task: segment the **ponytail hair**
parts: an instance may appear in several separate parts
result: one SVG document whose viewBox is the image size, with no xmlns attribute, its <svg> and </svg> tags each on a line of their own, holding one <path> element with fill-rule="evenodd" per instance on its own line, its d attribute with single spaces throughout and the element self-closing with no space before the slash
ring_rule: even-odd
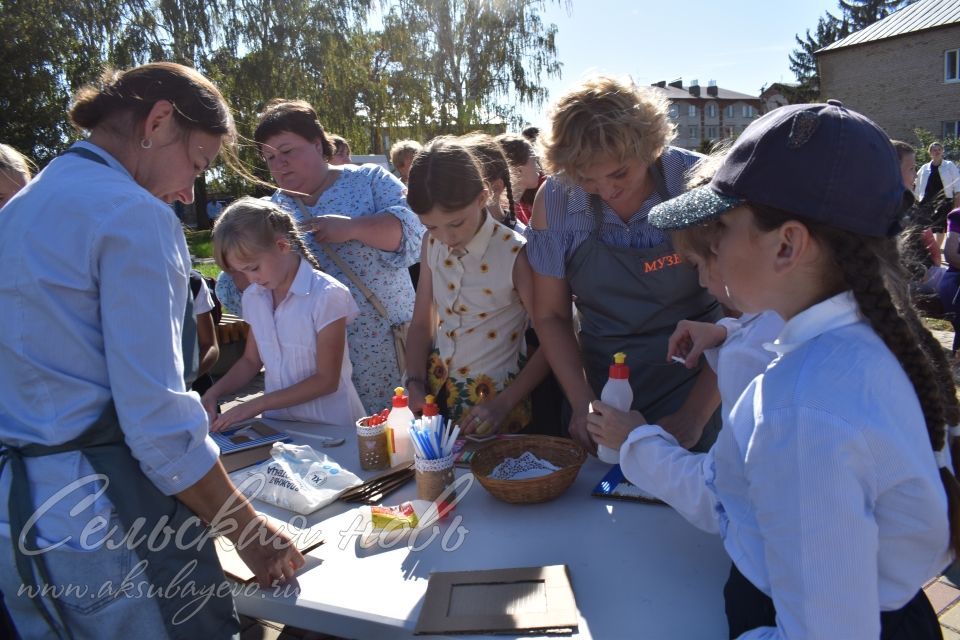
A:
<svg viewBox="0 0 960 640">
<path fill-rule="evenodd" d="M 911 382 L 921 406 L 931 447 L 935 453 L 946 450 L 952 456 L 953 469 L 960 469 L 960 452 L 947 427 L 960 423 L 960 412 L 950 366 L 940 344 L 922 323 L 910 301 L 905 274 L 901 265 L 895 238 L 868 237 L 807 220 L 802 217 L 762 205 L 748 204 L 759 228 L 766 231 L 776 229 L 788 220 L 801 220 L 816 239 L 828 249 L 833 258 L 833 266 L 839 275 L 838 290 L 849 289 L 855 297 L 861 314 L 898 360 Z M 960 557 L 960 486 L 954 474 L 940 460 L 938 455 L 939 472 L 948 500 L 948 516 L 950 524 L 950 546 L 956 556 Z"/>
<path fill-rule="evenodd" d="M 170 62 L 156 62 L 135 67 L 125 71 L 107 70 L 101 75 L 99 82 L 85 86 L 75 94 L 69 113 L 70 120 L 78 129 L 91 130 L 102 125 L 112 126 L 118 133 L 127 134 L 131 132 L 119 129 L 118 116 L 133 118 L 126 123 L 132 125 L 145 119 L 158 101 L 165 100 L 172 104 L 175 122 L 185 130 L 198 130 L 221 137 L 225 143 L 232 144 L 236 137 L 235 125 L 230 111 L 222 95 L 212 82 L 194 69 Z"/>
<path fill-rule="evenodd" d="M 229 254 L 247 259 L 269 249 L 278 238 L 286 238 L 295 252 L 308 262 L 318 271 L 322 270 L 316 258 L 303 241 L 301 233 L 293 216 L 288 213 L 275 204 L 266 200 L 244 197 L 229 205 L 216 220 L 212 234 L 214 260 L 224 270 L 231 268 L 226 256 Z"/>
</svg>

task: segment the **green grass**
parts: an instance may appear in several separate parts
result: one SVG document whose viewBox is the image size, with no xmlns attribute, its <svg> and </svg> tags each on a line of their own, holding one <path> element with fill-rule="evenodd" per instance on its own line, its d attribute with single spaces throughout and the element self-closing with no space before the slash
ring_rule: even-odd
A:
<svg viewBox="0 0 960 640">
<path fill-rule="evenodd" d="M 216 279 L 221 271 L 220 267 L 215 263 L 205 263 L 194 265 L 194 268 L 204 276 Z"/>
<path fill-rule="evenodd" d="M 930 330 L 949 331 L 953 331 L 953 327 L 949 321 L 935 318 L 923 318 L 924 323 Z"/>
<path fill-rule="evenodd" d="M 185 235 L 190 254 L 195 258 L 212 258 L 212 249 L 211 232 L 207 230 L 200 231 L 184 230 Z"/>
<path fill-rule="evenodd" d="M 198 231 L 184 228 L 184 232 L 189 251 L 193 259 L 207 259 L 212 258 L 212 251 L 211 230 L 205 230 Z M 219 274 L 221 270 L 216 263 L 210 262 L 211 263 L 194 264 L 193 267 L 206 277 L 211 277 L 215 279 Z"/>
</svg>

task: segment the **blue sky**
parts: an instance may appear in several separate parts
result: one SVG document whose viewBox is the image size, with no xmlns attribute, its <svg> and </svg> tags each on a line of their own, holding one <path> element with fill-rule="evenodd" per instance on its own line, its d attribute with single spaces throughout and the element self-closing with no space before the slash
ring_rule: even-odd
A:
<svg viewBox="0 0 960 640">
<path fill-rule="evenodd" d="M 695 78 L 704 86 L 711 79 L 724 88 L 755 95 L 763 85 L 779 81 L 792 82 L 794 77 L 789 68 L 788 55 L 795 47 L 794 35 L 815 28 L 818 18 L 828 10 L 838 15 L 837 0 L 572 0 L 569 9 L 550 2 L 543 14 L 544 22 L 558 25 L 557 45 L 558 58 L 563 64 L 562 78 L 547 80 L 551 101 L 590 73 L 604 72 L 620 76 L 629 75 L 641 85 L 683 78 L 685 85 Z M 549 101 L 541 108 L 525 107 L 522 112 L 527 120 L 538 126 L 545 126 Z"/>
</svg>

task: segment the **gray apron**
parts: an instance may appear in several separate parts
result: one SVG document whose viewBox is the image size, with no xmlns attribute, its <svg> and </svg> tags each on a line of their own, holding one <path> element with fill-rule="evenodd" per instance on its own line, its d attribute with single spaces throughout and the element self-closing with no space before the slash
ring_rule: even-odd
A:
<svg viewBox="0 0 960 640">
<path fill-rule="evenodd" d="M 24 555 L 20 550 L 20 539 L 26 550 L 37 550 L 36 527 L 24 528 L 35 509 L 25 459 L 79 450 L 96 472 L 109 478 L 106 492 L 126 532 L 139 520 L 142 532 L 152 532 L 159 523 L 181 534 L 179 539 L 191 544 L 182 550 L 173 540 L 153 551 L 145 540 L 135 548 L 138 558 L 146 562 L 143 573 L 150 584 L 168 593 L 153 599 L 160 609 L 169 637 L 183 640 L 238 637 L 240 626 L 229 589 L 220 587 L 226 581 L 208 531 L 198 518 L 174 496 L 166 496 L 146 477 L 125 442 L 113 401 L 110 400 L 97 420 L 79 437 L 66 443 L 50 446 L 32 444 L 15 447 L 0 442 L 0 473 L 9 461 L 11 475 L 9 518 L 16 567 L 22 583 L 34 587 L 51 583 L 43 554 Z M 192 298 L 187 292 L 182 341 L 187 389 L 197 369 L 197 340 Z M 56 599 L 33 597 L 32 601 L 57 638 L 73 638 Z M 173 623 L 177 616 L 196 609 L 196 600 L 200 591 L 212 596 L 189 620 L 178 625 Z M 84 148 L 73 148 L 67 151 L 106 165 L 101 157 Z M 170 585 L 183 585 L 187 580 L 195 582 L 197 590 L 164 588 Z M 194 563 L 192 571 L 176 580 L 176 576 Z"/>
<path fill-rule="evenodd" d="M 679 364 L 666 362 L 668 339 L 681 319 L 714 322 L 723 316 L 721 307 L 713 297 L 699 285 L 696 270 L 685 263 L 681 263 L 669 240 L 658 246 L 646 249 L 610 246 L 601 241 L 600 232 L 603 215 L 602 202 L 598 195 L 589 195 L 594 224 L 593 232 L 576 250 L 566 266 L 568 283 L 575 298 L 580 320 L 580 344 L 585 371 L 591 387 L 598 397 L 606 381 L 613 353 L 626 352 L 634 398 L 632 406 L 652 422 L 677 411 L 684 402 L 700 372 L 700 367 L 689 369 Z M 720 427 L 720 415 L 718 410 L 709 420 L 694 450 L 705 451 L 713 444 Z M 658 162 L 650 166 L 650 175 L 662 200 L 671 199 Z"/>
</svg>

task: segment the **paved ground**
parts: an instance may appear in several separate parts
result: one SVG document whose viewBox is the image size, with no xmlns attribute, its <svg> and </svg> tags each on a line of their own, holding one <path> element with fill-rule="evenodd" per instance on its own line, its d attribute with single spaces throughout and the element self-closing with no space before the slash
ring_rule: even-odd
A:
<svg viewBox="0 0 960 640">
<path fill-rule="evenodd" d="M 945 640 L 960 640 L 960 567 L 953 567 L 946 574 L 928 583 L 924 589 L 939 618 L 943 634 Z M 241 616 L 244 627 L 240 640 L 337 640 L 335 637 L 311 632 L 268 621 L 258 620 Z M 239 392 L 225 399 L 221 406 L 226 409 L 243 400 L 263 392 L 263 379 L 261 374 L 249 385 Z M 950 348 L 953 340 L 953 332 L 933 331 L 945 348 Z"/>
</svg>

